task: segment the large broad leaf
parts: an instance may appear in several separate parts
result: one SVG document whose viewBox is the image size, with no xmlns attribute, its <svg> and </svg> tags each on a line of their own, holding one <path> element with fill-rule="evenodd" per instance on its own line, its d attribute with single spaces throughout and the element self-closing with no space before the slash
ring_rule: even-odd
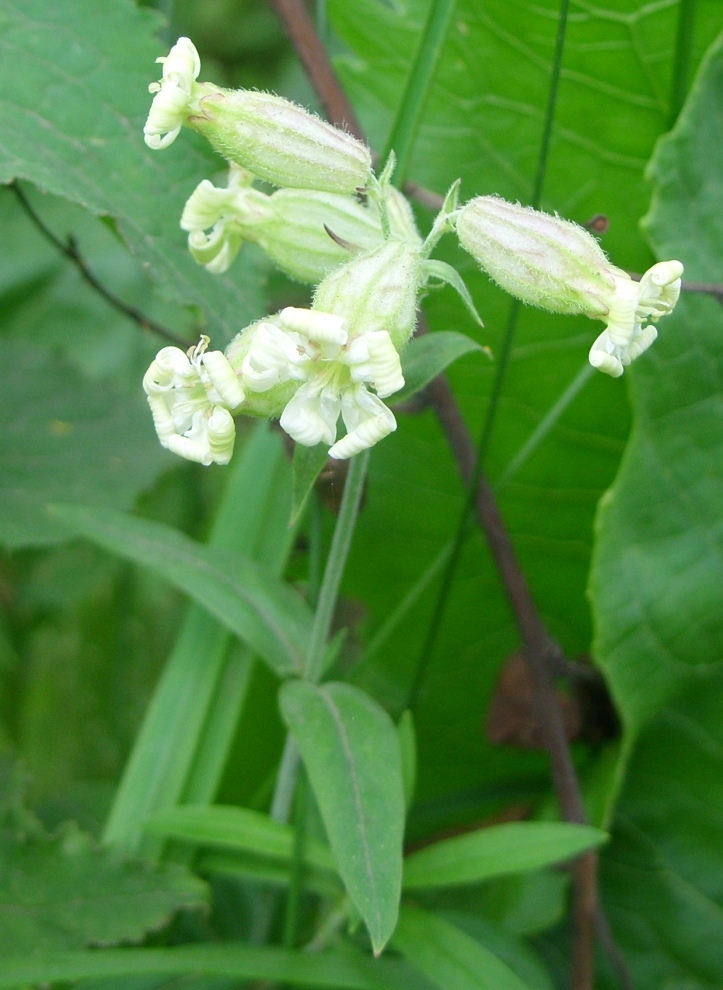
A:
<svg viewBox="0 0 723 990">
<path fill-rule="evenodd" d="M 659 325 L 659 340 L 631 378 L 636 421 L 622 468 L 601 509 L 592 587 L 597 622 L 596 657 L 605 670 L 629 728 L 633 733 L 690 679 L 698 679 L 723 656 L 723 613 L 720 594 L 723 569 L 723 528 L 721 517 L 723 470 L 723 311 L 714 299 L 683 297 L 674 314 Z M 673 132 L 659 146 L 650 168 L 657 187 L 647 226 L 659 257 L 677 257 L 686 265 L 686 278 L 710 282 L 721 276 L 723 187 L 717 157 L 723 131 L 723 35 L 710 52 L 689 102 Z"/>
<path fill-rule="evenodd" d="M 112 381 L 87 381 L 70 364 L 28 344 L 5 340 L 0 375 L 0 417 L 4 425 L 0 437 L 0 541 L 10 546 L 51 543 L 64 538 L 67 532 L 43 511 L 49 502 L 65 500 L 124 508 L 153 480 L 166 459 L 150 429 L 145 403 L 118 390 Z"/>
<path fill-rule="evenodd" d="M 247 556 L 227 554 L 217 547 L 203 546 L 162 524 L 100 509 L 86 509 L 66 505 L 53 507 L 52 515 L 66 525 L 69 530 L 87 537 L 110 551 L 152 568 L 193 598 L 255 650 L 282 676 L 300 671 L 311 627 L 311 613 L 298 594 Z"/>
<path fill-rule="evenodd" d="M 409 889 L 475 882 L 492 877 L 535 869 L 571 858 L 605 841 L 607 835 L 598 829 L 565 823 L 547 822 L 519 822 L 485 828 L 438 842 L 407 857 L 404 868 L 404 888 Z"/>
<path fill-rule="evenodd" d="M 602 856 L 602 896 L 609 910 L 613 930 L 630 965 L 636 990 L 656 990 L 663 986 L 689 990 L 712 990 L 723 985 L 723 728 L 720 703 L 723 696 L 723 672 L 711 672 L 685 690 L 642 731 L 629 766 L 614 825 L 612 846 Z"/>
<path fill-rule="evenodd" d="M 621 471 L 600 513 L 599 538 L 592 585 L 598 628 L 596 651 L 627 720 L 629 747 L 636 741 L 613 831 L 615 840 L 603 858 L 603 891 L 619 941 L 633 968 L 635 986 L 642 990 L 667 986 L 701 990 L 723 985 L 723 786 L 723 733 L 720 713 L 723 694 L 723 614 L 720 607 L 722 563 L 721 497 L 723 449 L 723 324 L 721 307 L 713 300 L 684 298 L 673 316 L 660 325 L 660 338 L 632 377 L 635 426 Z M 657 186 L 646 228 L 660 257 L 680 257 L 691 280 L 720 279 L 723 191 L 717 160 L 723 129 L 723 37 L 712 46 L 676 128 L 659 145 L 650 169 Z"/>
<path fill-rule="evenodd" d="M 399 925 L 392 942 L 422 974 L 432 980 L 443 990 L 529 990 L 525 983 L 503 962 L 473 938 L 438 915 L 426 912 L 406 905 L 402 910 Z"/>
<path fill-rule="evenodd" d="M 243 282 L 224 277 L 216 280 L 190 259 L 178 224 L 183 205 L 199 180 L 224 167 L 221 159 L 210 158 L 202 142 L 179 140 L 171 150 L 154 154 L 143 143 L 142 128 L 149 106 L 148 84 L 159 76 L 155 58 L 167 52 L 167 46 L 152 36 L 159 23 L 157 16 L 124 0 L 94 5 L 91 17 L 84 0 L 70 0 L 56 6 L 41 0 L 19 3 L 3 0 L 0 7 L 0 128 L 4 136 L 0 154 L 0 183 L 21 177 L 82 205 L 94 213 L 114 218 L 130 250 L 142 261 L 157 284 L 171 299 L 199 306 L 212 323 L 211 332 L 227 339 L 263 311 L 256 278 L 247 276 Z"/>
<path fill-rule="evenodd" d="M 282 686 L 280 701 L 282 713 L 299 747 L 342 880 L 368 928 L 375 954 L 381 951 L 395 927 L 401 890 L 404 801 L 400 748 L 395 728 L 389 717 L 369 696 L 350 685 L 331 683 L 318 687 L 302 681 L 291 681 Z"/>
<path fill-rule="evenodd" d="M 666 129 L 668 84 L 677 8 L 629 0 L 622 10 L 594 4 L 570 21 L 542 206 L 582 223 L 598 212 L 611 218 L 603 244 L 617 264 L 641 271 L 651 260 L 637 225 L 649 202 L 642 172 L 658 135 Z M 458 0 L 410 165 L 410 177 L 441 193 L 461 174 L 463 198 L 494 192 L 529 203 L 540 145 L 560 3 L 555 0 L 530 5 L 502 0 Z M 409 823 L 416 835 L 448 822 L 465 806 L 471 819 L 479 809 L 546 786 L 545 766 L 537 757 L 487 745 L 480 727 L 502 661 L 518 647 L 519 638 L 493 566 L 480 541 L 473 539 L 463 561 L 415 716 L 419 742 L 418 806 Z M 501 507 L 543 618 L 570 656 L 589 650 L 592 629 L 585 594 L 596 503 L 615 475 L 628 429 L 627 384 L 596 375 L 500 495 Z M 374 450 L 367 503 L 356 536 L 365 552 L 351 559 L 345 590 L 368 603 L 371 630 L 388 616 L 455 531 L 461 504 L 456 470 L 432 413 L 399 418 L 399 429 Z M 583 365 L 600 323 L 522 310 L 486 466 L 493 480 L 498 477 Z M 374 145 L 383 148 L 429 5 L 422 0 L 390 5 L 375 0 L 334 0 L 329 5 L 333 24 L 350 52 L 337 63 Z M 462 330 L 499 353 L 509 303 L 447 239 L 440 244 L 442 257 L 459 265 L 486 326 L 478 329 L 448 288 L 424 302 L 433 331 Z M 435 588 L 431 588 L 371 663 L 360 668 L 357 679 L 396 711 L 403 710 L 426 633 Z M 472 431 L 478 433 L 497 363 L 467 359 L 450 369 L 450 378 Z M 696 37 L 704 39 L 721 15 L 720 5 L 701 5 Z"/>
</svg>

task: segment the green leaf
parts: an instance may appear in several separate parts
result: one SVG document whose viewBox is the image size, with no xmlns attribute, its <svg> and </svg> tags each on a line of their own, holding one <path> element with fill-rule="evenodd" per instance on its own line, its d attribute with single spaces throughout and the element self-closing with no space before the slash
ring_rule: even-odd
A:
<svg viewBox="0 0 723 990">
<path fill-rule="evenodd" d="M 199 605 L 191 603 L 183 620 L 175 643 L 150 702 L 114 800 L 103 835 L 104 841 L 150 856 L 158 854 L 160 843 L 142 834 L 141 824 L 152 810 L 185 801 L 211 801 L 215 797 L 244 700 L 245 678 L 240 676 L 252 661 L 229 650 L 229 630 Z M 209 543 L 235 554 L 250 555 L 279 575 L 284 568 L 295 532 L 287 526 L 290 498 L 288 469 L 279 435 L 258 422 L 246 440 L 228 474 L 224 494 L 211 531 Z M 264 751 L 259 729 L 255 735 L 254 755 Z"/>
<path fill-rule="evenodd" d="M 598 539 L 591 582 L 597 624 L 595 654 L 605 671 L 630 733 L 634 735 L 676 692 L 719 662 L 723 651 L 723 612 L 720 606 L 721 564 L 723 557 L 720 511 L 723 481 L 723 322 L 716 300 L 683 295 L 674 314 L 659 324 L 659 339 L 651 349 L 649 359 L 638 361 L 630 378 L 635 416 L 634 428 L 619 475 L 602 503 L 598 521 Z M 719 279 L 723 234 L 723 187 L 717 158 L 723 126 L 723 35 L 712 47 L 676 128 L 659 145 L 649 171 L 657 186 L 647 226 L 658 256 L 679 258 L 686 267 L 685 278 L 704 281 Z"/>
<path fill-rule="evenodd" d="M 393 938 L 393 944 L 421 974 L 431 979 L 443 990 L 529 990 L 526 984 L 498 958 L 474 939 L 438 915 L 405 905 L 400 914 L 399 924 Z"/>
<path fill-rule="evenodd" d="M 542 207 L 581 223 L 602 212 L 611 220 L 602 245 L 616 264 L 640 271 L 649 264 L 649 250 L 637 227 L 650 197 L 642 174 L 658 135 L 666 128 L 666 102 L 678 8 L 628 0 L 622 5 L 597 4 L 570 18 Z M 525 5 L 504 0 L 458 0 L 420 125 L 408 172 L 409 178 L 440 194 L 462 177 L 462 200 L 493 191 L 509 199 L 529 202 L 537 168 L 560 6 L 559 0 Z M 478 728 L 504 659 L 519 647 L 519 635 L 485 543 L 473 532 L 468 541 L 415 714 L 420 756 L 416 807 L 410 815 L 410 837 L 421 838 L 458 823 L 463 805 L 467 822 L 492 811 L 512 795 L 533 800 L 549 787 L 548 769 L 540 755 L 490 745 Z M 626 381 L 614 382 L 599 374 L 591 379 L 500 495 L 500 508 L 539 610 L 568 657 L 590 651 L 591 626 L 587 589 L 594 512 L 601 494 L 613 480 L 629 429 Z M 432 409 L 417 415 L 400 416 L 399 429 L 375 448 L 370 470 L 368 503 L 356 529 L 364 554 L 352 555 L 343 592 L 365 602 L 372 637 L 457 529 L 462 503 L 458 474 Z M 385 147 L 429 9 L 428 0 L 391 4 L 369 0 L 329 0 L 329 17 L 346 50 L 335 62 L 374 148 Z M 522 309 L 485 467 L 493 485 L 579 371 L 599 327 L 594 321 Z M 353 676 L 355 683 L 372 691 L 395 714 L 405 709 L 439 586 L 434 582 L 379 652 Z M 434 255 L 459 269 L 487 326 L 482 335 L 452 292 L 434 293 L 424 302 L 431 331 L 465 330 L 498 355 L 511 302 L 461 253 L 452 237 L 444 237 Z M 457 362 L 447 372 L 472 436 L 478 435 L 492 389 L 497 365 L 478 357 Z M 702 40 L 720 18 L 720 4 L 700 4 L 696 38 Z"/>
<path fill-rule="evenodd" d="M 457 359 L 474 351 L 481 352 L 485 349 L 470 337 L 454 331 L 440 331 L 413 338 L 407 346 L 402 357 L 402 366 L 405 382 L 404 388 L 389 399 L 395 405 L 408 400 Z"/>
<path fill-rule="evenodd" d="M 723 671 L 708 671 L 697 683 L 693 682 L 642 730 L 628 768 L 609 847 L 603 851 L 601 870 L 602 893 L 617 940 L 630 965 L 636 989 L 651 990 L 665 986 L 704 990 L 723 986 L 723 734 L 720 703 L 723 696 Z"/>
<path fill-rule="evenodd" d="M 596 828 L 556 822 L 516 822 L 481 829 L 438 842 L 408 856 L 405 861 L 403 883 L 405 890 L 477 882 L 491 877 L 531 870 L 573 858 L 588 849 L 596 847 L 606 840 L 607 834 Z"/>
<path fill-rule="evenodd" d="M 200 845 L 248 852 L 283 860 L 290 861 L 293 853 L 294 830 L 291 826 L 282 824 L 264 814 L 250 809 L 231 806 L 184 805 L 157 811 L 146 820 L 146 828 L 170 838 Z M 304 858 L 310 865 L 329 870 L 335 870 L 335 863 L 327 847 L 307 837 L 304 844 Z"/>
<path fill-rule="evenodd" d="M 422 272 L 428 278 L 437 279 L 454 288 L 459 295 L 473 319 L 482 328 L 484 324 L 478 313 L 471 295 L 457 269 L 443 261 L 437 260 L 428 260 L 423 263 Z"/>
<path fill-rule="evenodd" d="M 0 541 L 10 546 L 45 544 L 60 541 L 68 534 L 43 511 L 50 501 L 65 500 L 123 508 L 129 506 L 136 495 L 153 481 L 166 458 L 149 428 L 147 408 L 136 396 L 123 395 L 111 381 L 87 381 L 67 363 L 28 344 L 4 340 L 2 367 L 0 371 L 0 416 L 4 425 L 0 438 Z"/>
<path fill-rule="evenodd" d="M 247 556 L 227 554 L 219 547 L 203 546 L 165 525 L 109 511 L 66 506 L 53 506 L 52 515 L 74 532 L 90 539 L 112 552 L 153 569 L 205 607 L 215 617 L 259 653 L 277 674 L 284 676 L 300 670 L 311 627 L 311 612 L 294 591 Z"/>
<path fill-rule="evenodd" d="M 294 447 L 293 466 L 292 509 L 291 522 L 295 523 L 300 519 L 310 494 L 319 475 L 328 459 L 328 447 L 322 443 L 309 447 L 296 443 Z"/>
<path fill-rule="evenodd" d="M 630 376 L 636 423 L 621 471 L 601 510 L 592 586 L 597 622 L 596 653 L 626 719 L 628 760 L 610 847 L 602 858 L 603 895 L 616 935 L 631 966 L 636 987 L 645 990 L 666 986 L 703 990 L 723 985 L 723 840 L 723 728 L 719 711 L 723 688 L 723 622 L 720 606 L 721 541 L 720 497 L 723 450 L 723 324 L 719 303 L 683 294 L 675 313 L 659 325 L 659 339 Z M 711 47 L 675 129 L 661 141 L 649 169 L 656 188 L 646 225 L 658 256 L 678 258 L 686 265 L 685 278 L 708 281 L 720 278 L 723 190 L 717 161 L 723 127 L 723 40 L 721 36 Z"/>
<path fill-rule="evenodd" d="M 403 965 L 396 961 L 371 959 L 355 954 L 334 952 L 316 953 L 295 952 L 276 948 L 253 947 L 243 943 L 234 943 L 221 946 L 211 945 L 172 948 L 98 951 L 37 954 L 34 958 L 5 958 L 0 973 L 0 989 L 13 990 L 19 985 L 60 981 L 72 981 L 90 977 L 148 974 L 185 975 L 192 973 L 225 976 L 238 980 L 286 982 L 319 990 L 329 988 L 344 990 L 424 990 Z"/>
<path fill-rule="evenodd" d="M 150 105 L 147 85 L 159 77 L 155 58 L 168 52 L 168 45 L 153 38 L 159 23 L 158 15 L 124 0 L 111 0 L 93 8 L 91 17 L 83 0 L 71 0 L 55 6 L 40 0 L 19 4 L 4 0 L 0 4 L 0 128 L 5 136 L 0 153 L 0 183 L 24 177 L 43 189 L 81 204 L 95 214 L 114 218 L 126 243 L 165 294 L 180 302 L 199 306 L 213 324 L 214 333 L 230 338 L 263 309 L 256 278 L 226 277 L 216 279 L 190 259 L 179 220 L 185 201 L 201 179 L 224 167 L 221 158 L 212 159 L 203 143 L 183 136 L 169 152 L 154 153 L 143 144 L 142 127 Z"/>
<path fill-rule="evenodd" d="M 405 806 L 408 810 L 413 802 L 417 771 L 417 747 L 413 716 L 411 710 L 405 710 L 400 717 L 397 726 L 400 749 L 405 801 Z"/>
<path fill-rule="evenodd" d="M 282 714 L 299 747 L 341 877 L 356 907 L 367 925 L 375 954 L 380 953 L 396 925 L 401 885 L 404 800 L 399 743 L 396 730 L 388 715 L 365 693 L 347 684 L 331 683 L 318 687 L 302 681 L 291 681 L 281 687 L 280 700 Z"/>
<path fill-rule="evenodd" d="M 126 859 L 114 852 L 96 847 L 90 838 L 71 823 L 51 837 L 38 830 L 4 828 L 0 834 L 0 956 L 63 949 L 141 941 L 147 932 L 163 926 L 180 908 L 198 908 L 206 904 L 206 886 L 182 867 L 173 865 L 155 867 L 141 861 Z"/>
</svg>

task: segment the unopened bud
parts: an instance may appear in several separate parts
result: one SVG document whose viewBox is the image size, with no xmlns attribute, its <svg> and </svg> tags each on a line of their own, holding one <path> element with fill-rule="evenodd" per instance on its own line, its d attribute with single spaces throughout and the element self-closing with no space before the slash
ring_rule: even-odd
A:
<svg viewBox="0 0 723 990">
<path fill-rule="evenodd" d="M 502 288 L 523 301 L 553 312 L 568 314 L 582 313 L 592 317 L 605 316 L 609 307 L 608 301 L 615 288 L 615 276 L 620 271 L 611 265 L 598 243 L 585 229 L 573 223 L 548 214 L 508 202 L 496 196 L 481 196 L 467 203 L 456 216 L 456 229 L 461 244 Z"/>
<path fill-rule="evenodd" d="M 333 271 L 319 286 L 315 295 L 313 309 L 342 316 L 351 339 L 362 333 L 384 330 L 388 333 L 395 348 L 400 351 L 412 333 L 416 322 L 417 294 L 420 280 L 421 260 L 419 247 L 391 238 Z"/>
<path fill-rule="evenodd" d="M 611 264 L 593 236 L 574 223 L 490 196 L 472 200 L 456 214 L 456 227 L 460 243 L 503 288 L 523 301 L 557 313 L 582 314 L 605 321 L 606 328 L 593 344 L 589 358 L 593 367 L 618 378 L 626 367 L 656 340 L 657 331 L 648 324 L 671 312 L 678 298 L 683 265 L 677 261 L 662 262 L 653 266 L 637 284 L 625 272 Z"/>
<path fill-rule="evenodd" d="M 244 240 L 256 242 L 286 275 L 303 283 L 316 285 L 332 270 L 350 259 L 354 254 L 370 249 L 382 240 L 381 224 L 376 206 L 365 206 L 354 197 L 311 190 L 280 189 L 269 196 L 233 178 L 241 170 L 233 167 L 226 187 L 216 187 L 208 180 L 203 180 L 186 203 L 181 220 L 181 227 L 189 232 L 189 249 L 195 260 L 214 273 L 221 273 L 228 268 Z M 393 190 L 394 211 L 390 210 L 392 233 L 413 243 L 421 244 L 408 204 L 401 194 Z"/>
<path fill-rule="evenodd" d="M 215 149 L 227 159 L 251 171 L 260 178 L 279 186 L 351 194 L 368 183 L 371 173 L 371 156 L 368 148 L 348 133 L 325 122 L 300 106 L 276 95 L 244 90 L 228 90 L 202 83 L 205 92 L 198 103 L 198 109 L 188 120 L 189 125 L 207 138 Z"/>
</svg>

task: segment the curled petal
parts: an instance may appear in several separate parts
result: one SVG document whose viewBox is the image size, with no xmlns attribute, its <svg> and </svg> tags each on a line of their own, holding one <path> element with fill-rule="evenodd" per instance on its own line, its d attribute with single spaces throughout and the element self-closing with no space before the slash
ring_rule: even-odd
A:
<svg viewBox="0 0 723 990">
<path fill-rule="evenodd" d="M 205 230 L 216 224 L 223 216 L 236 194 L 234 190 L 216 187 L 209 180 L 205 179 L 198 185 L 185 204 L 180 223 L 181 228 L 186 231 Z"/>
<path fill-rule="evenodd" d="M 215 225 L 210 234 L 206 235 L 202 230 L 195 230 L 190 233 L 188 239 L 189 252 L 197 263 L 201 264 L 210 272 L 214 274 L 222 274 L 227 271 L 242 246 L 243 240 L 232 224 L 222 222 Z"/>
<path fill-rule="evenodd" d="M 203 356 L 203 367 L 213 388 L 224 405 L 232 409 L 236 408 L 243 403 L 245 396 L 238 376 L 223 353 L 219 351 L 207 351 Z"/>
<path fill-rule="evenodd" d="M 171 389 L 191 382 L 197 375 L 187 356 L 180 348 L 170 346 L 161 349 L 147 371 L 142 383 L 147 395 L 167 391 Z"/>
<path fill-rule="evenodd" d="M 157 59 L 163 66 L 162 81 L 149 85 L 149 91 L 155 94 L 144 128 L 144 138 L 147 145 L 154 150 L 164 149 L 173 143 L 186 119 L 193 86 L 200 71 L 200 61 L 195 47 L 188 38 L 180 38 L 167 56 Z"/>
<path fill-rule="evenodd" d="M 368 392 L 363 385 L 359 385 L 345 391 L 342 397 L 342 415 L 348 431 L 346 436 L 332 446 L 329 451 L 329 456 L 338 459 L 347 459 L 372 446 L 395 430 L 397 425 L 393 414 L 378 397 Z"/>
<path fill-rule="evenodd" d="M 336 390 L 326 387 L 321 387 L 315 382 L 310 382 L 301 386 L 286 406 L 280 418 L 280 425 L 296 442 L 306 446 L 314 446 L 319 443 L 333 444 L 336 436 L 336 426 L 341 406 L 341 402 Z"/>
<path fill-rule="evenodd" d="M 208 444 L 212 462 L 219 464 L 228 464 L 232 456 L 235 442 L 235 424 L 233 418 L 228 410 L 221 406 L 215 406 L 208 420 Z"/>
<path fill-rule="evenodd" d="M 376 391 L 380 398 L 384 398 L 399 390 L 404 386 L 404 382 L 399 355 L 392 342 L 390 335 L 385 331 L 376 331 L 366 335 L 373 374 L 373 381 Z"/>
<path fill-rule="evenodd" d="M 640 323 L 649 318 L 654 321 L 671 312 L 678 300 L 681 287 L 681 277 L 683 273 L 683 265 L 678 260 L 657 263 L 645 272 L 638 286 L 638 301 L 636 314 Z"/>
<path fill-rule="evenodd" d="M 629 276 L 623 274 L 615 276 L 616 289 L 615 294 L 611 301 L 608 314 L 603 318 L 607 326 L 607 334 L 615 347 L 623 348 L 627 346 L 635 331 L 636 319 L 636 311 L 638 300 L 638 284 L 632 281 Z"/>
<path fill-rule="evenodd" d="M 292 307 L 287 307 L 278 314 L 283 327 L 297 333 L 319 344 L 334 344 L 340 346 L 346 344 L 348 337 L 343 318 L 332 314 L 319 311 Z"/>
<path fill-rule="evenodd" d="M 262 323 L 255 329 L 253 339 L 242 364 L 241 381 L 252 392 L 263 392 L 284 381 L 293 380 L 304 381 L 308 376 L 309 356 L 300 345 L 302 339 L 287 333 L 270 323 Z"/>
<path fill-rule="evenodd" d="M 178 348 L 168 347 L 162 349 L 147 371 L 143 383 L 157 434 L 162 446 L 183 457 L 203 464 L 228 463 L 233 451 L 235 428 L 228 406 L 235 408 L 244 400 L 243 392 L 237 377 L 224 355 L 218 351 L 207 352 L 208 338 L 203 335 L 200 342 L 186 354 Z"/>
</svg>

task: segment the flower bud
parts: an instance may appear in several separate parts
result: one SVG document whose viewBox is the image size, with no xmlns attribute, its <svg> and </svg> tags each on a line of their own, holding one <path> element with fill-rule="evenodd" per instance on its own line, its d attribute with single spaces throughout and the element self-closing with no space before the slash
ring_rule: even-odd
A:
<svg viewBox="0 0 723 990">
<path fill-rule="evenodd" d="M 455 221 L 460 243 L 501 286 L 521 300 L 557 313 L 582 314 L 605 321 L 606 328 L 593 344 L 589 359 L 593 366 L 614 377 L 619 377 L 627 366 L 653 343 L 658 334 L 653 327 L 643 325 L 648 321 L 654 322 L 671 312 L 679 296 L 683 266 L 679 261 L 661 262 L 649 269 L 638 284 L 629 275 L 611 264 L 592 235 L 573 223 L 493 197 L 478 197 L 459 210 Z"/>
<path fill-rule="evenodd" d="M 371 155 L 368 148 L 350 134 L 325 122 L 300 106 L 273 94 L 241 90 L 230 90 L 207 83 L 196 83 L 200 70 L 200 59 L 193 43 L 187 38 L 180 38 L 167 56 L 158 59 L 164 66 L 161 81 L 150 85 L 149 91 L 156 94 L 144 128 L 145 142 L 153 149 L 166 148 L 174 141 L 183 125 L 189 126 L 205 136 L 221 155 L 275 185 L 351 194 L 366 186 L 372 175 Z"/>
<path fill-rule="evenodd" d="M 568 314 L 583 313 L 591 317 L 603 316 L 608 310 L 608 300 L 615 287 L 614 276 L 620 272 L 611 265 L 595 238 L 583 228 L 571 222 L 491 196 L 481 196 L 467 203 L 456 216 L 456 229 L 461 244 L 502 288 L 523 301 L 553 312 Z"/>
<path fill-rule="evenodd" d="M 318 287 L 314 299 L 313 309 L 335 314 L 343 318 L 351 340 L 361 333 L 384 330 L 388 333 L 396 350 L 400 350 L 412 334 L 416 321 L 417 293 L 420 279 L 421 259 L 419 247 L 391 238 L 333 271 Z"/>
<path fill-rule="evenodd" d="M 188 124 L 207 138 L 215 149 L 227 159 L 251 171 L 260 178 L 279 186 L 351 194 L 366 186 L 371 176 L 371 156 L 368 148 L 348 133 L 325 122 L 300 106 L 273 94 L 242 90 L 228 90 L 202 83 L 206 93 L 198 100 L 198 109 L 188 120 Z"/>
</svg>

